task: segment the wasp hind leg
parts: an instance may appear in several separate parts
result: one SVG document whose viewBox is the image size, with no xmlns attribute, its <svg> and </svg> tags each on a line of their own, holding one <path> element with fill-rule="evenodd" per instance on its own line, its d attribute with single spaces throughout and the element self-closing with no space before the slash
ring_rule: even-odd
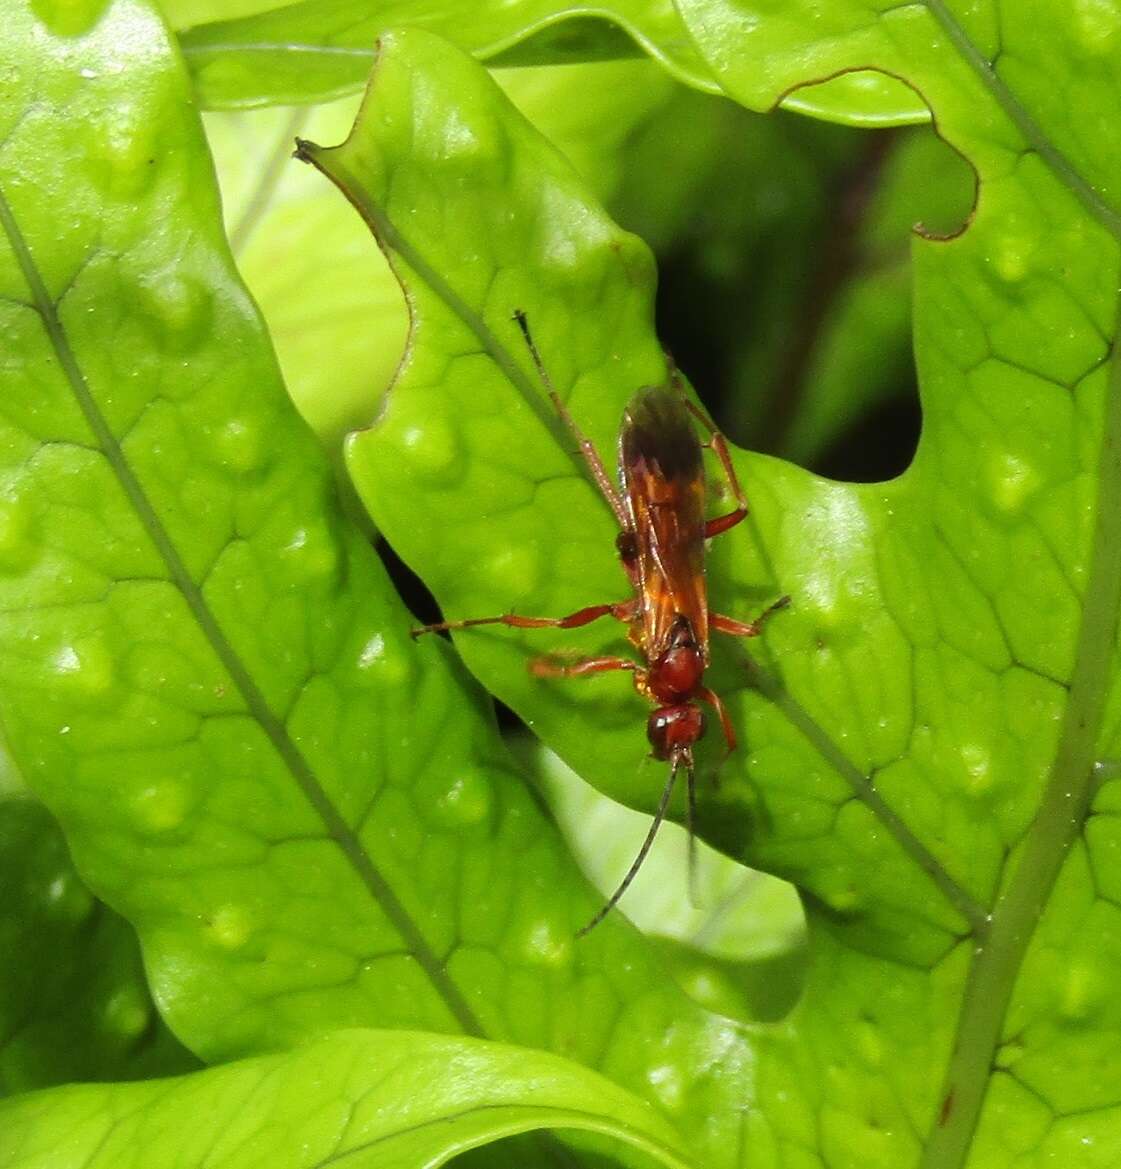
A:
<svg viewBox="0 0 1121 1169">
<path fill-rule="evenodd" d="M 706 413 L 686 395 L 680 373 L 671 355 L 666 353 L 671 386 L 680 396 L 686 408 L 710 436 L 704 444 L 715 453 L 721 464 L 728 486 L 737 505 L 732 511 L 707 521 L 705 527 L 705 538 L 711 538 L 729 530 L 744 520 L 749 513 L 747 500 L 732 463 L 725 438 Z"/>
</svg>

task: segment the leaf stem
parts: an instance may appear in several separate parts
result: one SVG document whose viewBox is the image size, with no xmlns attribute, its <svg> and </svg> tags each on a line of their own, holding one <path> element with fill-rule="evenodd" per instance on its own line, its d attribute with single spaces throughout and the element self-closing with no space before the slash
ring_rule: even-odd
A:
<svg viewBox="0 0 1121 1169">
<path fill-rule="evenodd" d="M 1015 871 L 995 903 L 989 937 L 980 941 L 966 982 L 954 1045 L 942 1091 L 940 1112 L 926 1145 L 919 1169 L 957 1169 L 965 1163 L 980 1115 L 1007 1009 L 1023 959 L 1071 846 L 1080 834 L 1098 783 L 1096 747 L 1107 697 L 1121 598 L 1121 353 L 1115 338 L 1112 349 L 1099 470 L 1100 484 L 1088 579 L 1072 677 L 1055 756 L 1040 807 L 1022 845 Z"/>
</svg>

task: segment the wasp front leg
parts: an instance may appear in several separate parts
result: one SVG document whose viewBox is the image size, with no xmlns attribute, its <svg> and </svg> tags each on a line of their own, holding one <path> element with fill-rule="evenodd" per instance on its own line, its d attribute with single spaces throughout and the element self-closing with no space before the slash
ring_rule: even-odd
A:
<svg viewBox="0 0 1121 1169">
<path fill-rule="evenodd" d="M 414 638 L 426 633 L 465 629 L 483 625 L 500 624 L 516 628 L 558 628 L 567 629 L 581 627 L 607 615 L 623 622 L 633 622 L 637 611 L 636 600 L 589 606 L 561 618 L 527 617 L 509 613 L 488 617 L 439 622 L 412 629 L 409 634 Z"/>
<path fill-rule="evenodd" d="M 630 659 L 611 656 L 581 658 L 568 662 L 555 657 L 544 657 L 533 659 L 529 664 L 530 672 L 538 677 L 580 677 L 598 673 L 621 670 L 640 672 L 637 663 Z"/>
<path fill-rule="evenodd" d="M 748 637 L 758 636 L 762 631 L 763 624 L 776 612 L 790 605 L 791 599 L 790 595 L 785 595 L 772 604 L 751 622 L 744 622 L 716 613 L 710 614 L 710 626 L 713 630 L 733 636 Z"/>
</svg>

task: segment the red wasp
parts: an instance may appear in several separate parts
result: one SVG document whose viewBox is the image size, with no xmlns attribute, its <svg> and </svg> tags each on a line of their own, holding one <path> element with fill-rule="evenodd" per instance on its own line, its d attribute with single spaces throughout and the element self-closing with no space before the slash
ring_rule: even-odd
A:
<svg viewBox="0 0 1121 1169">
<path fill-rule="evenodd" d="M 729 754 L 736 748 L 736 735 L 721 698 L 702 683 L 709 660 L 709 629 L 741 638 L 758 636 L 765 618 L 790 603 L 785 595 L 749 623 L 709 611 L 704 566 L 706 540 L 730 530 L 748 515 L 748 507 L 723 438 L 705 414 L 683 395 L 675 373 L 670 387 L 645 387 L 637 391 L 624 410 L 618 445 L 619 489 L 614 486 L 595 447 L 578 426 L 552 385 L 521 310 L 514 314 L 539 375 L 558 414 L 575 437 L 593 479 L 620 524 L 616 547 L 635 594 L 630 600 L 589 606 L 561 618 L 528 617 L 511 614 L 436 623 L 412 630 L 413 635 L 493 624 L 524 628 L 576 628 L 608 615 L 629 625 L 628 638 L 643 657 L 645 665 L 626 657 L 596 656 L 565 662 L 549 657 L 534 659 L 529 667 L 536 676 L 582 676 L 616 670 L 632 671 L 635 689 L 657 706 L 646 722 L 654 757 L 672 765 L 646 840 L 616 890 L 578 936 L 588 933 L 617 904 L 641 867 L 666 812 L 679 770 L 687 776 L 687 818 L 691 844 L 695 808 L 694 745 L 705 732 L 705 716 L 698 702 L 708 703 L 718 715 Z M 726 514 L 706 520 L 702 444 L 716 453 L 737 506 Z M 708 442 L 700 443 L 689 416 L 708 432 Z"/>
</svg>

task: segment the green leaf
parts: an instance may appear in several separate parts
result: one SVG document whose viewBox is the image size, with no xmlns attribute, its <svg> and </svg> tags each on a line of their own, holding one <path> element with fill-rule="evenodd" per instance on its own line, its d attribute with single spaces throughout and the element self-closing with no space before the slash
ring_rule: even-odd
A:
<svg viewBox="0 0 1121 1169">
<path fill-rule="evenodd" d="M 552 0 L 521 0 L 497 6 L 466 0 L 435 5 L 428 0 L 390 0 L 374 4 L 367 0 L 308 0 L 268 12 L 199 26 L 179 38 L 201 101 L 208 109 L 324 101 L 358 90 L 367 78 L 378 36 L 400 24 L 427 28 L 450 37 L 482 59 L 496 58 L 498 64 L 546 64 L 635 54 L 635 44 L 658 60 L 670 73 L 689 84 L 715 93 L 718 89 L 700 60 L 669 0 L 626 0 L 593 10 L 593 18 L 572 21 L 573 15 L 585 17 L 589 10 Z M 521 45 L 531 37 L 538 47 Z"/>
<path fill-rule="evenodd" d="M 74 870 L 61 835 L 46 809 L 28 799 L 0 799 L 0 953 L 5 957 L 0 969 L 0 1096 L 78 1079 L 115 1079 L 175 1073 L 195 1067 L 195 1060 L 177 1044 L 156 1013 L 146 985 L 135 934 L 119 917 L 89 894 Z"/>
<path fill-rule="evenodd" d="M 329 139 L 341 136 L 353 121 L 357 100 L 347 99 L 321 107 L 212 112 L 204 120 L 220 184 L 227 228 L 238 269 L 266 320 L 288 390 L 301 413 L 331 452 L 339 449 L 343 435 L 375 416 L 382 391 L 391 379 L 405 341 L 407 315 L 399 286 L 364 226 L 320 179 L 290 158 L 295 135 Z M 643 60 L 548 68 L 501 70 L 495 75 L 519 108 L 573 160 L 597 194 L 607 199 L 633 178 L 627 143 L 640 127 L 655 134 L 666 106 L 683 90 L 651 62 Z M 729 111 L 742 112 L 730 102 L 721 102 Z"/>
<path fill-rule="evenodd" d="M 633 141 L 639 135 L 656 134 L 673 104 L 684 95 L 695 95 L 654 63 L 646 59 L 536 68 L 492 69 L 492 75 L 519 111 L 567 157 L 596 196 L 611 204 L 632 179 Z M 720 105 L 736 111 L 735 103 L 706 95 L 703 99 L 709 107 Z"/>
<path fill-rule="evenodd" d="M 158 0 L 157 6 L 172 29 L 179 30 L 210 21 L 235 19 L 267 11 L 275 7 L 275 0 Z"/>
<path fill-rule="evenodd" d="M 339 513 L 323 454 L 288 402 L 258 318 L 233 271 L 189 84 L 151 10 L 137 0 L 116 0 L 84 31 L 57 36 L 18 6 L 0 43 L 5 125 L 0 150 L 0 316 L 10 374 L 0 406 L 0 495 L 4 509 L 0 589 L 0 713 L 28 782 L 58 817 L 83 880 L 138 929 L 156 1003 L 178 1037 L 210 1062 L 279 1048 L 344 1025 L 463 1031 L 559 1051 L 648 1096 L 675 1117 L 697 1116 L 706 1163 L 729 1163 L 743 1056 L 732 1022 L 702 1013 L 673 986 L 656 954 L 619 915 L 578 944 L 574 934 L 600 904 L 496 736 L 490 709 L 441 641 L 411 642 L 410 621 L 372 550 Z"/>
<path fill-rule="evenodd" d="M 0 1103 L 0 1162 L 10 1169 L 38 1167 L 109 1169 L 129 1160 L 151 1169 L 204 1163 L 229 1169 L 267 1164 L 279 1169 L 321 1165 L 343 1160 L 355 1169 L 410 1169 L 441 1166 L 457 1154 L 504 1137 L 541 1128 L 575 1129 L 599 1134 L 643 1154 L 642 1163 L 681 1167 L 686 1163 L 672 1128 L 648 1105 L 578 1065 L 543 1053 L 491 1043 L 404 1032 L 346 1031 L 288 1053 L 242 1061 L 175 1079 L 108 1086 L 85 1085 L 58 1089 Z"/>
<path fill-rule="evenodd" d="M 496 6 L 467 2 L 435 5 L 429 0 L 399 0 L 374 4 L 369 0 L 309 0 L 262 12 L 252 0 L 238 1 L 247 11 L 221 14 L 223 19 L 188 29 L 180 39 L 204 105 L 214 108 L 324 101 L 357 90 L 365 81 L 378 35 L 397 26 L 425 27 L 450 38 L 464 48 L 497 65 L 540 65 L 597 61 L 648 54 L 680 81 L 708 93 L 720 92 L 669 0 L 622 0 L 593 8 L 552 0 L 521 0 Z M 825 120 L 866 128 L 922 123 L 929 119 L 928 107 L 904 81 L 871 71 L 853 71 L 803 86 L 781 98 L 785 108 Z M 172 5 L 176 28 L 188 23 L 178 9 L 192 10 L 191 2 Z M 192 5 L 202 15 L 206 4 Z"/>
<path fill-rule="evenodd" d="M 746 869 L 700 842 L 695 843 L 695 870 L 690 873 L 688 837 L 679 824 L 664 824 L 626 896 L 625 913 L 647 935 L 664 941 L 659 952 L 681 987 L 700 1005 L 746 1021 L 781 1019 L 795 1005 L 805 980 L 805 918 L 796 893 L 786 882 Z M 585 783 L 550 752 L 542 751 L 534 771 L 538 782 L 580 866 L 607 899 L 640 848 L 650 825 L 650 818 L 616 803 Z"/>
<path fill-rule="evenodd" d="M 929 120 L 929 110 L 919 95 L 901 80 L 869 70 L 855 70 L 835 76 L 803 84 L 784 96 L 781 101 L 783 108 L 823 120 L 870 129 L 923 123 Z"/>
<path fill-rule="evenodd" d="M 447 973 L 443 960 L 461 939 L 503 935 L 520 955 L 521 930 L 569 955 L 571 935 L 549 916 L 570 911 L 575 925 L 594 902 L 575 877 L 564 880 L 561 850 L 532 812 L 476 694 L 462 689 L 438 645 L 416 654 L 407 635 L 409 622 L 373 553 L 339 515 L 321 452 L 288 403 L 255 313 L 232 272 L 199 125 L 159 25 L 135 0 L 119 0 L 81 40 L 51 39 L 25 8 L 10 25 L 4 74 L 28 87 L 4 103 L 12 118 L 0 162 L 4 326 L 16 372 L 2 406 L 6 532 L 0 672 L 5 723 L 28 782 L 59 816 L 83 877 L 141 930 L 156 995 L 179 1033 L 210 1058 L 275 1045 L 326 1025 L 372 1018 L 405 1025 L 481 1030 L 474 999 L 490 975 Z M 539 866 L 555 897 L 548 907 L 536 902 L 531 879 L 499 918 L 462 889 L 508 849 Z M 464 895 L 480 912 L 477 923 L 460 921 Z"/>
<path fill-rule="evenodd" d="M 6 798 L 15 795 L 22 795 L 26 793 L 26 787 L 22 777 L 12 758 L 3 727 L 0 724 L 0 798 Z"/>
<path fill-rule="evenodd" d="M 362 224 L 290 156 L 297 133 L 339 133 L 354 120 L 355 102 L 350 99 L 313 109 L 274 109 L 212 113 L 204 120 L 219 179 L 230 245 L 242 276 L 264 316 L 288 390 L 298 409 L 329 451 L 338 451 L 344 434 L 375 415 L 380 394 L 392 376 L 405 339 L 407 319 L 400 289 Z"/>
<path fill-rule="evenodd" d="M 971 1146 L 979 1160 L 996 1153 L 1012 1123 L 1025 1130 L 1024 1145 L 1071 1164 L 1090 1164 L 1120 1137 L 1108 1113 L 1065 1122 L 1065 1114 L 1114 1101 L 1096 1085 L 1116 1079 L 1116 1063 L 1087 1035 L 1121 1030 L 1112 1001 L 1084 989 L 1099 983 L 1119 941 L 1106 864 L 1111 785 L 1099 786 L 1092 763 L 1117 751 L 1116 639 L 1121 537 L 1116 530 L 1121 481 L 1116 455 L 1121 406 L 1115 351 L 1118 253 L 1117 162 L 1104 134 L 1117 80 L 1116 15 L 1098 8 L 1071 19 L 1046 5 L 1025 5 L 1014 20 L 937 1 L 881 14 L 843 3 L 824 15 L 797 3 L 759 28 L 751 4 L 684 0 L 681 12 L 727 88 L 760 109 L 805 70 L 871 66 L 906 75 L 931 104 L 942 134 L 975 164 L 981 197 L 970 231 L 950 246 L 916 247 L 916 344 L 926 412 L 923 448 L 896 504 L 909 504 L 946 569 L 937 576 L 955 578 L 960 630 L 941 634 L 961 655 L 953 674 L 1010 692 L 1013 678 L 1041 691 L 1035 707 L 1048 721 L 996 733 L 995 703 L 975 703 L 956 729 L 956 768 L 942 750 L 912 751 L 878 785 L 917 821 L 911 780 L 923 771 L 941 776 L 941 788 L 992 797 L 1009 785 L 993 809 L 1003 830 L 969 863 L 988 872 L 991 919 L 977 929 L 942 1090 L 944 1116 L 927 1141 L 924 1165 L 959 1164 Z M 905 579 L 917 594 L 914 553 L 906 576 L 884 582 L 897 597 Z M 1072 947 L 1073 920 L 1095 934 Z M 915 709 L 917 727 L 933 704 Z"/>
<path fill-rule="evenodd" d="M 1081 1169 L 1116 1159 L 1121 1006 L 1109 989 L 1121 944 L 1115 882 L 1117 778 L 1098 784 L 1095 759 L 1117 755 L 1121 700 L 1116 654 L 1121 561 L 1121 384 L 1113 354 L 1121 229 L 1107 134 L 1073 136 L 1053 82 L 1027 84 L 1020 61 L 1064 72 L 1095 127 L 1113 102 L 1115 62 L 1105 13 L 1069 28 L 1040 6 L 1029 23 L 1000 29 L 974 9 L 963 27 L 942 3 L 894 7 L 880 16 L 856 4 L 754 13 L 745 3 L 688 3 L 682 8 L 721 81 L 758 109 L 802 81 L 872 64 L 909 78 L 932 104 L 941 132 L 978 169 L 981 196 L 969 230 L 953 241 L 915 240 L 916 352 L 925 412 L 922 446 L 910 471 L 890 484 L 855 486 L 823 481 L 767 458 L 735 456 L 753 503 L 752 524 L 714 543 L 710 579 L 715 607 L 746 617 L 782 591 L 795 599 L 747 655 L 732 643 L 716 647 L 712 678 L 747 746 L 722 770 L 719 791 L 702 785 L 700 829 L 729 852 L 799 882 L 809 900 L 813 962 L 805 998 L 784 1029 L 752 1035 L 753 1082 L 741 1099 L 746 1164 L 853 1164 L 930 1169 L 1008 1164 L 1008 1149 Z M 650 326 L 651 263 L 642 245 L 613 227 L 561 160 L 506 107 L 475 64 L 413 30 L 387 37 L 356 129 L 340 148 L 304 150 L 344 190 L 390 251 L 413 308 L 411 348 L 376 426 L 350 440 L 348 465 L 378 525 L 455 618 L 504 612 L 556 615 L 626 595 L 609 517 L 553 413 L 510 315 L 523 308 L 556 388 L 599 449 L 607 451 L 630 390 L 666 376 Z M 483 628 L 456 638 L 468 666 L 578 771 L 620 800 L 650 810 L 661 783 L 640 772 L 644 705 L 612 679 L 546 683 L 525 673 L 532 653 L 618 651 L 619 632 L 591 626 L 577 634 Z M 1007 56 L 991 67 L 1000 31 Z M 711 744 L 702 781 L 720 756 Z"/>
</svg>

